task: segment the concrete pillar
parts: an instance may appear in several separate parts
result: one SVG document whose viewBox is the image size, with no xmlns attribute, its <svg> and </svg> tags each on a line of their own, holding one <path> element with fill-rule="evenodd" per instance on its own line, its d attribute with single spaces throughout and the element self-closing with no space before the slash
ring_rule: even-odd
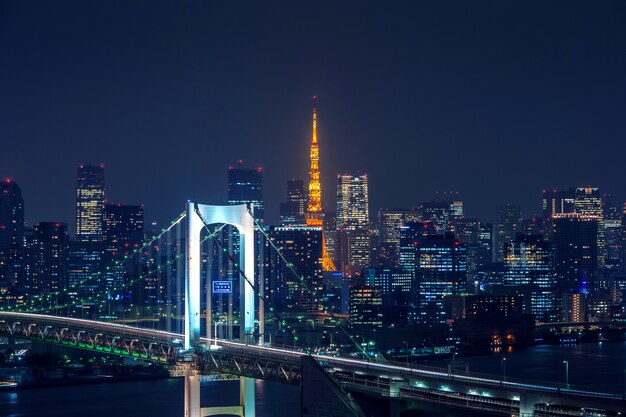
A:
<svg viewBox="0 0 626 417">
<path fill-rule="evenodd" d="M 519 417 L 534 417 L 534 407 L 537 402 L 539 402 L 537 397 L 533 395 L 529 394 L 519 394 L 520 402 Z"/>
<path fill-rule="evenodd" d="M 255 417 L 255 382 L 253 378 L 241 377 L 240 380 L 240 405 L 243 406 L 243 417 Z"/>
<path fill-rule="evenodd" d="M 390 399 L 389 402 L 389 417 L 400 417 L 401 409 L 401 405 L 399 400 Z"/>
<path fill-rule="evenodd" d="M 400 388 L 407 385 L 405 381 L 391 381 L 389 390 L 389 394 L 391 398 L 399 398 L 400 392 Z"/>
<path fill-rule="evenodd" d="M 184 417 L 201 417 L 200 396 L 200 379 L 197 371 L 193 370 L 190 364 L 184 364 Z"/>
</svg>

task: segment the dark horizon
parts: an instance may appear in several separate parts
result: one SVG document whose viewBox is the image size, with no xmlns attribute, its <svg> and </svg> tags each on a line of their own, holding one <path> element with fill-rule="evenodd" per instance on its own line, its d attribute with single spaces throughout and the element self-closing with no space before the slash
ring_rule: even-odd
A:
<svg viewBox="0 0 626 417">
<path fill-rule="evenodd" d="M 540 213 L 541 190 L 590 185 L 625 202 L 621 173 L 626 127 L 623 122 L 625 87 L 626 5 L 612 1 L 589 8 L 582 2 L 555 3 L 527 2 L 518 6 L 490 2 L 418 4 L 411 2 L 389 7 L 378 4 L 319 2 L 315 8 L 288 3 L 273 6 L 253 5 L 243 9 L 226 4 L 141 1 L 126 3 L 68 1 L 61 8 L 54 3 L 5 1 L 0 6 L 0 53 L 6 60 L 0 68 L 0 128 L 4 151 L 0 153 L 0 178 L 12 177 L 23 190 L 27 221 L 74 221 L 76 170 L 80 163 L 105 163 L 108 202 L 145 205 L 147 223 L 154 219 L 164 223 L 181 211 L 187 198 L 213 204 L 226 201 L 226 167 L 239 159 L 264 168 L 264 194 L 268 221 L 276 224 L 287 178 L 307 179 L 312 96 L 317 94 L 324 206 L 334 210 L 336 173 L 367 172 L 370 180 L 370 217 L 373 221 L 379 207 L 409 207 L 435 198 L 434 191 L 459 191 L 467 216 L 493 221 L 497 205 L 508 202 L 521 204 L 525 217 Z"/>
</svg>

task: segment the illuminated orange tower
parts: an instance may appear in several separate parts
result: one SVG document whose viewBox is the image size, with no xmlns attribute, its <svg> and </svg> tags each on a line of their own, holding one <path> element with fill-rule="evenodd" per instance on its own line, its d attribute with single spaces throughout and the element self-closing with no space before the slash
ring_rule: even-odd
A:
<svg viewBox="0 0 626 417">
<path fill-rule="evenodd" d="M 322 251 L 323 255 L 322 262 L 323 271 L 336 271 L 336 268 L 327 249 L 323 229 L 323 219 L 324 215 L 322 210 L 321 197 L 321 189 L 319 165 L 319 146 L 317 136 L 317 123 L 316 100 L 316 95 L 313 98 L 313 126 L 310 153 L 311 166 L 310 167 L 310 178 L 308 190 L 307 226 L 322 227 Z"/>
</svg>

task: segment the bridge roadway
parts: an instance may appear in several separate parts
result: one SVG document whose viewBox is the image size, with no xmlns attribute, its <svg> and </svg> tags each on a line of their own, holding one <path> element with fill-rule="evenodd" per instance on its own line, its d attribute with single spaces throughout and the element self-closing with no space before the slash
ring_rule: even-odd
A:
<svg viewBox="0 0 626 417">
<path fill-rule="evenodd" d="M 329 372 L 346 391 L 378 396 L 382 398 L 424 401 L 458 406 L 467 409 L 478 409 L 496 414 L 511 415 L 521 412 L 531 416 L 534 411 L 543 411 L 545 404 L 552 404 L 552 409 L 558 405 L 578 410 L 578 416 L 581 408 L 601 408 L 626 414 L 626 402 L 623 395 L 570 388 L 560 384 L 531 383 L 509 379 L 505 380 L 489 375 L 451 373 L 441 368 L 386 362 L 386 363 L 323 355 L 314 355 L 319 363 Z M 298 376 L 293 377 L 293 369 L 297 368 L 304 353 L 294 350 L 241 344 L 233 341 L 217 340 L 217 348 L 203 352 L 205 371 L 228 371 L 255 378 L 275 379 L 293 383 L 298 381 Z"/>
<path fill-rule="evenodd" d="M 503 380 L 492 375 L 450 373 L 441 368 L 385 362 L 376 362 L 358 359 L 315 354 L 316 359 L 346 391 L 372 397 L 438 404 L 467 409 L 476 409 L 498 415 L 567 415 L 583 408 L 604 409 L 613 411 L 612 415 L 626 414 L 626 402 L 623 395 L 571 388 L 561 384 L 533 383 L 508 379 Z M 181 334 L 135 327 L 114 323 L 27 313 L 0 312 L 0 335 L 34 340 L 138 358 L 163 363 L 173 363 L 180 359 Z M 301 360 L 306 353 L 291 349 L 252 345 L 230 341 L 201 338 L 204 347 L 196 350 L 199 371 L 207 373 L 226 373 L 299 385 Z M 563 413 L 544 414 L 547 403 L 552 407 L 562 407 Z"/>
</svg>

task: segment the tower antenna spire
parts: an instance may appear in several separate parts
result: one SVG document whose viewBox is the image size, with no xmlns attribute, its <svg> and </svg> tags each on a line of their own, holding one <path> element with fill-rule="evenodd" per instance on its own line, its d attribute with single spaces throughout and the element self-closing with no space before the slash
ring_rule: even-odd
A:
<svg viewBox="0 0 626 417">
<path fill-rule="evenodd" d="M 307 225 L 309 226 L 322 228 L 322 250 L 323 254 L 322 261 L 322 266 L 324 271 L 335 271 L 336 268 L 326 247 L 326 243 L 323 228 L 323 220 L 324 214 L 322 209 L 321 196 L 321 187 L 319 165 L 319 147 L 317 135 L 317 96 L 313 96 L 312 130 L 312 134 L 310 150 L 310 166 L 308 194 L 307 219 Z"/>
</svg>

